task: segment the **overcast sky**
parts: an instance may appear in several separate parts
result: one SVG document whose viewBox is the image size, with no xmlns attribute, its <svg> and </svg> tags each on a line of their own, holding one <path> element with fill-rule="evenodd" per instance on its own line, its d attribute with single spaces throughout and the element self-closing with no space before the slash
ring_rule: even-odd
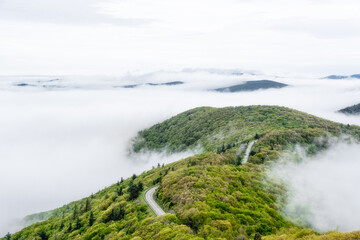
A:
<svg viewBox="0 0 360 240">
<path fill-rule="evenodd" d="M 314 73 L 318 74 L 331 73 L 347 74 L 359 72 L 360 54 L 360 16 L 358 12 L 360 5 L 359 0 L 344 0 L 340 1 L 324 0 L 170 0 L 0 0 L 0 75 L 15 74 L 118 74 L 137 71 L 150 71 L 162 69 L 179 69 L 187 67 L 205 67 L 253 69 L 270 73 Z"/>
</svg>

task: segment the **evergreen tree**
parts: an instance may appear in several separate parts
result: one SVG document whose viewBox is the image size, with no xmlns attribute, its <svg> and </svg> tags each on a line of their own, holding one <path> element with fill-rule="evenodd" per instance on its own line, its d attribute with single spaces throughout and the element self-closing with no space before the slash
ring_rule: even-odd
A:
<svg viewBox="0 0 360 240">
<path fill-rule="evenodd" d="M 134 182 L 130 182 L 129 186 L 128 191 L 130 195 L 129 196 L 129 200 L 133 200 L 137 198 L 138 198 L 139 194 L 143 189 L 143 184 L 144 183 L 140 182 L 137 184 L 132 183 Z"/>
<path fill-rule="evenodd" d="M 67 230 L 68 233 L 72 232 L 72 221 L 71 223 L 70 221 L 69 226 Z"/>
<path fill-rule="evenodd" d="M 81 222 L 79 217 L 77 217 L 75 224 L 75 228 L 73 229 L 77 230 L 75 229 L 80 229 L 82 226 Z"/>
<path fill-rule="evenodd" d="M 105 222 L 114 221 L 118 221 L 124 218 L 125 214 L 125 210 L 120 206 L 116 207 L 114 207 L 111 211 L 111 212 L 108 217 L 105 221 Z"/>
<path fill-rule="evenodd" d="M 93 213 L 94 212 L 90 211 L 89 219 L 88 224 L 88 226 L 92 226 L 95 220 L 93 214 Z"/>
<path fill-rule="evenodd" d="M 137 187 L 139 192 L 141 192 L 143 189 L 143 183 L 140 181 L 139 180 Z"/>
<path fill-rule="evenodd" d="M 236 165 L 238 166 L 242 164 L 242 157 L 241 156 L 237 156 Z"/>
<path fill-rule="evenodd" d="M 116 193 L 120 196 L 124 195 L 123 194 L 123 187 L 122 186 L 118 188 L 117 187 Z"/>
<path fill-rule="evenodd" d="M 120 183 L 123 183 L 124 181 L 123 177 L 121 177 L 121 179 Z"/>
<path fill-rule="evenodd" d="M 59 228 L 61 231 L 64 227 L 64 221 L 62 220 Z"/>
<path fill-rule="evenodd" d="M 5 236 L 5 238 L 6 240 L 10 240 L 12 235 L 8 232 Z"/>
<path fill-rule="evenodd" d="M 43 228 L 39 233 L 40 234 L 38 234 L 41 239 L 42 240 L 48 240 L 49 238 L 49 236 Z"/>
<path fill-rule="evenodd" d="M 90 200 L 87 198 L 85 202 L 84 211 L 85 212 L 89 211 L 90 209 Z"/>
<path fill-rule="evenodd" d="M 133 174 L 132 179 L 133 180 L 135 180 L 137 176 L 135 175 L 137 174 Z"/>
<path fill-rule="evenodd" d="M 75 220 L 77 215 L 77 205 L 76 203 L 74 207 L 72 219 Z"/>
</svg>

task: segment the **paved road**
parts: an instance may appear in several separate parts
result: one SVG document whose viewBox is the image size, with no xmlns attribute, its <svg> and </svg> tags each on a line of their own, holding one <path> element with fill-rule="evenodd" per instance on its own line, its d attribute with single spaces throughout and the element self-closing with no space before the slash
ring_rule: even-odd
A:
<svg viewBox="0 0 360 240">
<path fill-rule="evenodd" d="M 154 199 L 154 195 L 155 191 L 158 187 L 159 186 L 155 186 L 148 190 L 145 195 L 145 199 L 148 204 L 153 211 L 154 211 L 157 216 L 164 215 L 165 213 L 162 209 L 156 202 Z"/>
<path fill-rule="evenodd" d="M 248 160 L 251 150 L 252 147 L 257 140 L 253 140 L 255 141 L 251 141 L 248 145 L 247 150 L 246 148 L 246 152 L 243 159 L 242 164 L 245 164 Z"/>
</svg>

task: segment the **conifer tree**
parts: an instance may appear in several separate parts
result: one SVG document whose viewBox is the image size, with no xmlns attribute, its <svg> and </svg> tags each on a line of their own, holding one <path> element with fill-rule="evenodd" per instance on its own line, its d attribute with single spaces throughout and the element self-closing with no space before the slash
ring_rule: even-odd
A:
<svg viewBox="0 0 360 240">
<path fill-rule="evenodd" d="M 80 229 L 82 225 L 79 217 L 77 217 L 75 224 L 75 229 Z"/>
<path fill-rule="evenodd" d="M 5 238 L 6 240 L 10 240 L 12 235 L 8 232 L 5 236 Z"/>
<path fill-rule="evenodd" d="M 41 239 L 42 240 L 48 240 L 49 238 L 49 236 L 43 228 L 39 233 L 40 234 L 38 234 Z"/>
<path fill-rule="evenodd" d="M 90 209 L 90 200 L 87 198 L 85 202 L 84 211 L 85 212 L 89 211 Z"/>
<path fill-rule="evenodd" d="M 94 212 L 90 211 L 89 219 L 88 224 L 88 226 L 92 226 L 95 220 L 93 214 L 93 213 Z"/>
</svg>

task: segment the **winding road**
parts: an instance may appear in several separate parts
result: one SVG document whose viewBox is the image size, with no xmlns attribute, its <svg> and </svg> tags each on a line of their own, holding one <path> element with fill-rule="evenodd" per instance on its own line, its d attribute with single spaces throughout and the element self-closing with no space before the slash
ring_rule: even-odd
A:
<svg viewBox="0 0 360 240">
<path fill-rule="evenodd" d="M 165 215 L 166 214 L 163 210 L 156 202 L 154 198 L 154 196 L 156 189 L 160 186 L 155 186 L 151 188 L 145 193 L 145 200 L 150 207 L 156 215 L 157 216 Z M 249 157 L 251 150 L 252 147 L 257 140 L 253 140 L 255 141 L 251 141 L 248 145 L 244 156 L 242 164 L 245 164 L 247 161 Z M 242 145 L 241 148 L 243 147 L 244 149 L 245 145 Z"/>
<path fill-rule="evenodd" d="M 253 140 L 255 141 L 252 141 L 249 143 L 244 156 L 242 163 L 242 165 L 246 163 L 248 160 L 250 153 L 252 147 L 257 140 Z"/>
<path fill-rule="evenodd" d="M 145 196 L 145 200 L 157 216 L 165 215 L 166 214 L 162 209 L 156 202 L 154 198 L 154 194 L 156 190 L 159 186 L 156 186 L 151 188 L 146 192 Z"/>
</svg>

